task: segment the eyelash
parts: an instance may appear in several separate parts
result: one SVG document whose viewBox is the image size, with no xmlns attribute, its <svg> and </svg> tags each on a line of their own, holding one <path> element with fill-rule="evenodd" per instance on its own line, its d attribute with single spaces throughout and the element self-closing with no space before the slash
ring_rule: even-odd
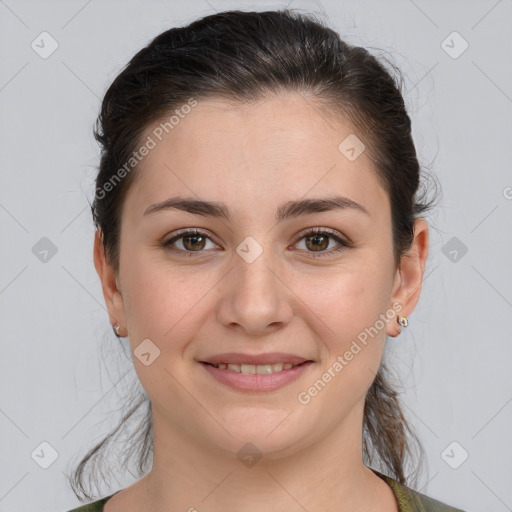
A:
<svg viewBox="0 0 512 512">
<path fill-rule="evenodd" d="M 303 233 L 296 243 L 309 236 L 314 235 L 327 235 L 339 243 L 339 246 L 333 249 L 326 251 L 305 251 L 311 254 L 314 258 L 328 256 L 346 249 L 352 246 L 350 243 L 342 239 L 336 234 L 337 232 L 329 228 L 312 228 Z M 173 237 L 162 244 L 165 249 L 171 252 L 181 254 L 188 254 L 191 258 L 196 253 L 201 253 L 205 251 L 190 251 L 174 248 L 171 244 L 187 236 L 199 235 L 204 236 L 213 242 L 206 232 L 196 229 L 190 229 L 178 233 Z"/>
</svg>

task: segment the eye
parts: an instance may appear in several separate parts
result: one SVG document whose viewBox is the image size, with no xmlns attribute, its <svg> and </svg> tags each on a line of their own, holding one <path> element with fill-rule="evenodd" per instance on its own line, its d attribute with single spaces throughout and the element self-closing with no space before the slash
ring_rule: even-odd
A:
<svg viewBox="0 0 512 512">
<path fill-rule="evenodd" d="M 351 247 L 351 244 L 338 236 L 336 231 L 328 228 L 313 228 L 304 233 L 300 240 L 304 240 L 306 251 L 314 257 L 319 257 L 328 256 Z M 329 239 L 336 242 L 334 248 L 331 246 L 330 250 L 326 250 L 330 244 Z M 308 249 L 312 247 L 312 251 Z"/>
<path fill-rule="evenodd" d="M 193 230 L 182 231 L 170 239 L 162 243 L 163 247 L 172 252 L 179 253 L 189 253 L 189 257 L 195 252 L 202 252 L 205 247 L 208 240 L 216 247 L 219 247 L 213 243 L 209 236 L 205 233 L 197 229 L 191 229 Z M 176 248 L 174 245 L 178 240 L 182 248 Z"/>
<path fill-rule="evenodd" d="M 298 243 L 304 239 L 306 250 L 311 256 L 316 257 L 328 256 L 351 247 L 351 244 L 338 236 L 338 232 L 329 228 L 312 228 L 303 233 Z M 197 229 L 190 229 L 179 232 L 168 240 L 163 242 L 162 245 L 165 249 L 171 252 L 193 256 L 193 253 L 200 253 L 205 251 L 208 240 L 212 243 L 214 249 L 218 247 L 205 232 Z M 334 247 L 329 248 L 330 241 L 335 241 Z M 174 245 L 179 242 L 181 248 Z"/>
</svg>

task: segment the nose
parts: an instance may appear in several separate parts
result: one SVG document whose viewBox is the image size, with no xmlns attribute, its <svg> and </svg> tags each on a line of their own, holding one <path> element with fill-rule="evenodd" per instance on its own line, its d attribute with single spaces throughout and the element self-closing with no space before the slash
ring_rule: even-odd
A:
<svg viewBox="0 0 512 512">
<path fill-rule="evenodd" d="M 235 254 L 234 259 L 234 267 L 220 283 L 218 288 L 220 295 L 217 306 L 217 318 L 226 327 L 238 329 L 246 334 L 256 336 L 268 334 L 288 324 L 293 316 L 293 310 L 292 303 L 293 295 L 283 271 L 269 249 L 265 249 L 260 256 L 250 263 Z"/>
</svg>

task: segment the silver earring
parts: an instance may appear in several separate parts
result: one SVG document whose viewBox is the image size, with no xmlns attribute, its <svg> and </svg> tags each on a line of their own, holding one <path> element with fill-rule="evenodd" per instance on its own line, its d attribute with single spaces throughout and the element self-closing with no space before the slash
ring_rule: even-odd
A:
<svg viewBox="0 0 512 512">
<path fill-rule="evenodd" d="M 116 324 L 113 325 L 113 328 L 116 335 L 116 336 L 120 337 L 119 336 L 120 325 L 116 323 Z"/>
<path fill-rule="evenodd" d="M 402 327 L 406 327 L 408 326 L 408 322 L 407 317 L 401 316 L 400 315 L 397 317 L 397 321 Z"/>
</svg>

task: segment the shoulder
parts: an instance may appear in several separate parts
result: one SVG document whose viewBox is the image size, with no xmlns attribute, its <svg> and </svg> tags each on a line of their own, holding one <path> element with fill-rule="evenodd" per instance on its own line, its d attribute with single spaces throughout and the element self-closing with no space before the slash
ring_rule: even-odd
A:
<svg viewBox="0 0 512 512">
<path fill-rule="evenodd" d="M 114 495 L 111 495 L 94 502 L 88 504 L 71 510 L 67 512 L 102 512 L 104 504 Z"/>
<path fill-rule="evenodd" d="M 456 508 L 434 499 L 410 488 L 385 475 L 376 473 L 390 485 L 396 497 L 399 507 L 399 512 L 465 512 L 460 509 Z"/>
<path fill-rule="evenodd" d="M 455 508 L 416 491 L 383 474 L 373 470 L 378 475 L 385 480 L 391 487 L 399 505 L 399 512 L 465 512 L 460 509 Z M 94 502 L 69 511 L 67 512 L 102 512 L 103 506 L 113 495 L 111 495 Z"/>
</svg>

